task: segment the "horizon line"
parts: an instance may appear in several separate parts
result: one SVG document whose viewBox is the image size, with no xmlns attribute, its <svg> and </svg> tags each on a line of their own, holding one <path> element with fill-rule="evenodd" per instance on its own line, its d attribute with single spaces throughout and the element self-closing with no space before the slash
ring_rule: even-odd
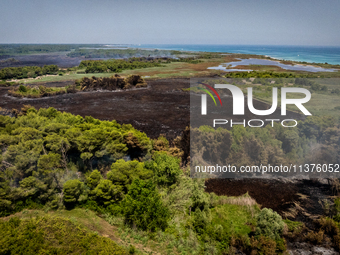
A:
<svg viewBox="0 0 340 255">
<path fill-rule="evenodd" d="M 340 45 L 311 45 L 295 44 L 297 45 L 291 44 L 233 44 L 201 43 L 80 43 L 82 42 L 76 43 L 25 43 L 20 43 L 16 42 L 10 43 L 4 43 L 0 42 L 0 45 L 8 45 L 12 44 L 23 45 L 61 45 L 59 44 L 66 45 L 80 45 L 78 44 L 87 45 L 130 45 L 134 46 L 151 45 L 205 45 L 226 46 L 282 46 L 301 47 L 340 47 Z"/>
</svg>

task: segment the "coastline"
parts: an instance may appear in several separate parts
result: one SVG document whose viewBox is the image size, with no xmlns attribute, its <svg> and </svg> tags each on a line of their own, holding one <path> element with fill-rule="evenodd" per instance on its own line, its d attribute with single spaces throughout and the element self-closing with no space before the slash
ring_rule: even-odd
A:
<svg viewBox="0 0 340 255">
<path fill-rule="evenodd" d="M 265 56 L 282 61 L 307 62 L 313 64 L 324 64 L 326 63 L 334 65 L 340 65 L 340 47 L 334 46 L 289 46 L 267 45 L 207 45 L 173 44 L 144 44 L 140 45 L 133 45 L 134 48 L 152 48 L 162 50 L 174 50 L 183 51 L 200 52 L 223 53 L 241 54 Z M 299 59 L 296 58 L 297 55 Z"/>
</svg>

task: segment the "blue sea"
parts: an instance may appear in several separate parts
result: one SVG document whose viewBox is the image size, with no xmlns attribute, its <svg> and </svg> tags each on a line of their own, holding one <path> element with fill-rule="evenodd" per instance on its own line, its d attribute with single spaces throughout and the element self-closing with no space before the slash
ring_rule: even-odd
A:
<svg viewBox="0 0 340 255">
<path fill-rule="evenodd" d="M 196 51 L 214 52 L 237 53 L 248 54 L 265 55 L 274 58 L 282 60 L 304 61 L 311 63 L 319 63 L 340 64 L 340 47 L 312 46 L 270 46 L 248 45 L 204 45 L 166 44 L 144 44 L 140 45 L 134 45 L 134 47 L 141 48 L 147 48 L 164 49 L 173 50 Z"/>
</svg>

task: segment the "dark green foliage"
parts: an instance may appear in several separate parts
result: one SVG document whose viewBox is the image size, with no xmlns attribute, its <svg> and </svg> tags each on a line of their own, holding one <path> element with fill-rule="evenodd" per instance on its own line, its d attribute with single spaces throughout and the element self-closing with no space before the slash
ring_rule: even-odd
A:
<svg viewBox="0 0 340 255">
<path fill-rule="evenodd" d="M 90 232 L 66 219 L 55 217 L 46 216 L 41 218 L 38 217 L 27 220 L 21 220 L 15 217 L 8 220 L 0 220 L 0 254 L 21 254 L 25 255 L 46 254 L 108 254 L 125 254 L 127 253 L 114 242 L 108 238 L 102 237 L 97 234 Z"/>
<path fill-rule="evenodd" d="M 46 193 L 48 185 L 43 182 L 37 178 L 32 176 L 26 178 L 19 182 L 20 186 L 20 187 L 17 191 L 19 192 L 22 197 L 27 198 L 35 199 L 36 198 L 39 200 L 45 200 L 47 195 Z"/>
<path fill-rule="evenodd" d="M 126 223 L 132 226 L 145 230 L 155 231 L 159 229 L 163 230 L 167 227 L 170 214 L 168 208 L 163 205 L 162 201 L 160 196 L 156 190 L 155 185 L 150 181 L 145 181 L 136 179 L 132 184 L 128 193 L 124 199 L 122 204 L 123 206 L 123 213 Z"/>
<path fill-rule="evenodd" d="M 193 225 L 195 229 L 196 232 L 200 235 L 204 234 L 211 222 L 211 214 L 210 210 L 207 206 L 202 210 L 201 211 L 198 207 L 193 214 Z M 224 231 L 219 231 L 222 232 Z M 220 234 L 222 234 L 221 232 Z"/>
<path fill-rule="evenodd" d="M 280 238 L 282 236 L 284 227 L 284 223 L 280 215 L 273 211 L 272 209 L 265 208 L 261 210 L 261 211 L 257 216 L 257 220 L 256 235 L 261 236 L 265 236 L 275 240 Z"/>
<path fill-rule="evenodd" d="M 120 125 L 113 121 L 100 121 L 90 117 L 84 118 L 67 113 L 62 113 L 53 108 L 46 109 L 42 108 L 38 111 L 33 108 L 26 107 L 22 115 L 15 118 L 0 116 L 0 148 L 1 152 L 0 163 L 0 199 L 1 215 L 4 216 L 16 211 L 20 210 L 26 206 L 47 205 L 54 209 L 61 206 L 63 200 L 67 205 L 82 204 L 86 201 L 80 201 L 79 193 L 75 192 L 79 187 L 76 180 L 68 182 L 67 181 L 79 178 L 82 172 L 84 173 L 100 165 L 108 168 L 115 160 L 127 155 L 131 151 L 137 148 L 146 154 L 151 148 L 151 143 L 148 137 L 135 129 L 130 125 Z M 88 175 L 86 182 L 90 189 L 96 192 L 88 194 L 101 206 L 106 206 L 122 199 L 123 191 L 122 185 L 113 185 L 111 181 L 101 182 L 102 178 L 98 170 Z M 136 178 L 148 178 L 152 175 L 143 176 L 147 172 L 144 168 L 142 172 L 136 175 Z M 63 189 L 65 197 L 62 197 Z M 85 199 L 88 191 L 84 195 Z"/>
<path fill-rule="evenodd" d="M 129 254 L 135 254 L 136 250 L 136 248 L 132 245 L 130 245 L 129 250 Z"/>
<path fill-rule="evenodd" d="M 180 161 L 181 160 L 177 158 L 169 155 L 165 152 L 156 152 L 153 156 L 153 161 L 146 163 L 146 167 L 154 172 L 156 184 L 157 183 L 160 185 L 171 185 L 175 183 L 178 179 L 182 171 L 179 165 Z"/>
<path fill-rule="evenodd" d="M 94 201 L 95 200 L 99 205 L 105 206 L 105 207 L 110 205 L 117 201 L 119 201 L 122 197 L 123 192 L 122 191 L 122 187 L 117 185 L 114 185 L 110 180 L 102 179 L 97 186 L 90 194 L 90 195 Z"/>
<path fill-rule="evenodd" d="M 40 156 L 39 160 L 38 161 L 38 170 L 33 172 L 33 175 L 41 179 L 50 186 L 54 186 L 55 187 L 60 191 L 62 190 L 62 186 L 58 177 L 58 176 L 63 170 L 61 164 L 61 155 L 50 152 L 49 154 Z"/>
<path fill-rule="evenodd" d="M 86 68 L 85 72 L 88 73 L 96 73 L 113 72 L 117 73 L 127 69 L 129 70 L 142 68 L 155 67 L 161 66 L 158 62 L 136 61 L 111 59 L 109 60 L 85 60 L 80 63 L 79 68 Z"/>
<path fill-rule="evenodd" d="M 186 57 L 186 58 L 170 59 L 169 58 L 169 62 L 184 62 L 192 64 L 197 64 L 202 62 L 202 60 L 197 59 L 193 57 Z M 197 58 L 204 58 L 206 57 L 200 56 Z"/>
<path fill-rule="evenodd" d="M 87 179 L 86 183 L 89 188 L 90 186 L 90 189 L 94 189 L 99 183 L 102 178 L 102 177 L 101 173 L 97 170 L 93 170 L 95 171 L 92 171 Z"/>
<path fill-rule="evenodd" d="M 4 87 L 15 86 L 19 85 L 19 84 L 15 82 L 11 82 L 1 81 L 0 79 L 0 87 Z"/>
<path fill-rule="evenodd" d="M 76 50 L 69 53 L 68 52 L 68 56 L 73 57 L 78 57 L 83 56 L 86 58 L 130 58 L 130 60 L 138 60 L 142 59 L 146 60 L 145 56 L 146 57 L 156 57 L 164 55 L 172 55 L 176 53 L 175 51 L 165 50 L 151 50 L 143 49 L 127 48 L 125 49 L 76 49 Z M 138 58 L 136 57 L 134 56 L 138 56 Z M 177 53 L 181 54 L 180 52 Z"/>
<path fill-rule="evenodd" d="M 131 75 L 125 78 L 121 77 L 117 74 L 111 77 L 104 77 L 102 78 L 93 76 L 92 78 L 84 77 L 80 80 L 75 82 L 78 86 L 79 85 L 82 91 L 105 90 L 111 90 L 109 91 L 120 89 L 126 89 L 146 87 L 147 85 L 143 78 L 139 75 Z"/>
<path fill-rule="evenodd" d="M 63 190 L 64 195 L 63 199 L 66 205 L 70 207 L 74 206 L 78 201 L 78 200 L 84 189 L 83 184 L 80 180 L 76 179 L 72 180 L 68 180 L 68 181 L 64 183 Z"/>
<path fill-rule="evenodd" d="M 18 90 L 21 92 L 27 92 L 27 90 L 26 86 L 22 85 L 20 85 Z"/>
<path fill-rule="evenodd" d="M 58 66 L 54 65 L 46 65 L 43 67 L 34 66 L 16 67 L 7 67 L 0 70 L 0 79 L 4 80 L 11 79 L 33 78 L 47 74 L 57 74 L 59 70 Z"/>
<path fill-rule="evenodd" d="M 192 129 L 191 148 L 192 155 L 197 155 L 191 158 L 193 164 L 200 165 L 205 163 L 201 160 L 216 162 L 220 165 L 226 165 L 230 162 L 237 166 L 246 165 L 254 165 L 267 164 L 276 165 L 292 163 L 300 164 L 307 163 L 316 163 L 334 164 L 338 163 L 338 157 L 340 150 L 340 131 L 335 118 L 327 116 L 313 116 L 307 118 L 303 121 L 299 121 L 297 127 L 293 129 L 287 129 L 275 123 L 273 128 L 269 123 L 266 127 L 257 129 L 248 127 L 234 126 L 230 131 L 221 128 L 213 129 L 212 127 L 204 126 Z M 311 144 L 317 144 L 321 148 L 311 154 Z"/>
<path fill-rule="evenodd" d="M 115 184 L 120 186 L 125 190 L 123 191 L 127 192 L 132 182 L 136 179 L 148 179 L 152 177 L 153 175 L 152 171 L 147 169 L 144 167 L 144 163 L 139 162 L 135 160 L 131 161 L 125 161 L 121 159 L 112 164 L 111 169 L 112 170 L 107 173 L 107 178 Z"/>
<path fill-rule="evenodd" d="M 194 211 L 197 209 L 203 210 L 209 207 L 209 198 L 207 194 L 207 193 L 204 192 L 204 185 L 201 185 L 204 183 L 194 182 L 191 197 L 192 202 L 192 206 L 191 210 Z"/>
</svg>

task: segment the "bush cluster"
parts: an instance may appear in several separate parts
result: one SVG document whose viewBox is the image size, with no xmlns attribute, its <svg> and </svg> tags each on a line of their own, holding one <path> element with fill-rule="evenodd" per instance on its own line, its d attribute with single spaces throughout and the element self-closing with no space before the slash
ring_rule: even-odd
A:
<svg viewBox="0 0 340 255">
<path fill-rule="evenodd" d="M 16 79 L 31 78 L 36 78 L 36 77 L 48 74 L 57 74 L 59 70 L 58 66 L 56 65 L 46 65 L 43 67 L 34 66 L 16 67 L 7 67 L 0 70 L 0 80 Z"/>
</svg>

